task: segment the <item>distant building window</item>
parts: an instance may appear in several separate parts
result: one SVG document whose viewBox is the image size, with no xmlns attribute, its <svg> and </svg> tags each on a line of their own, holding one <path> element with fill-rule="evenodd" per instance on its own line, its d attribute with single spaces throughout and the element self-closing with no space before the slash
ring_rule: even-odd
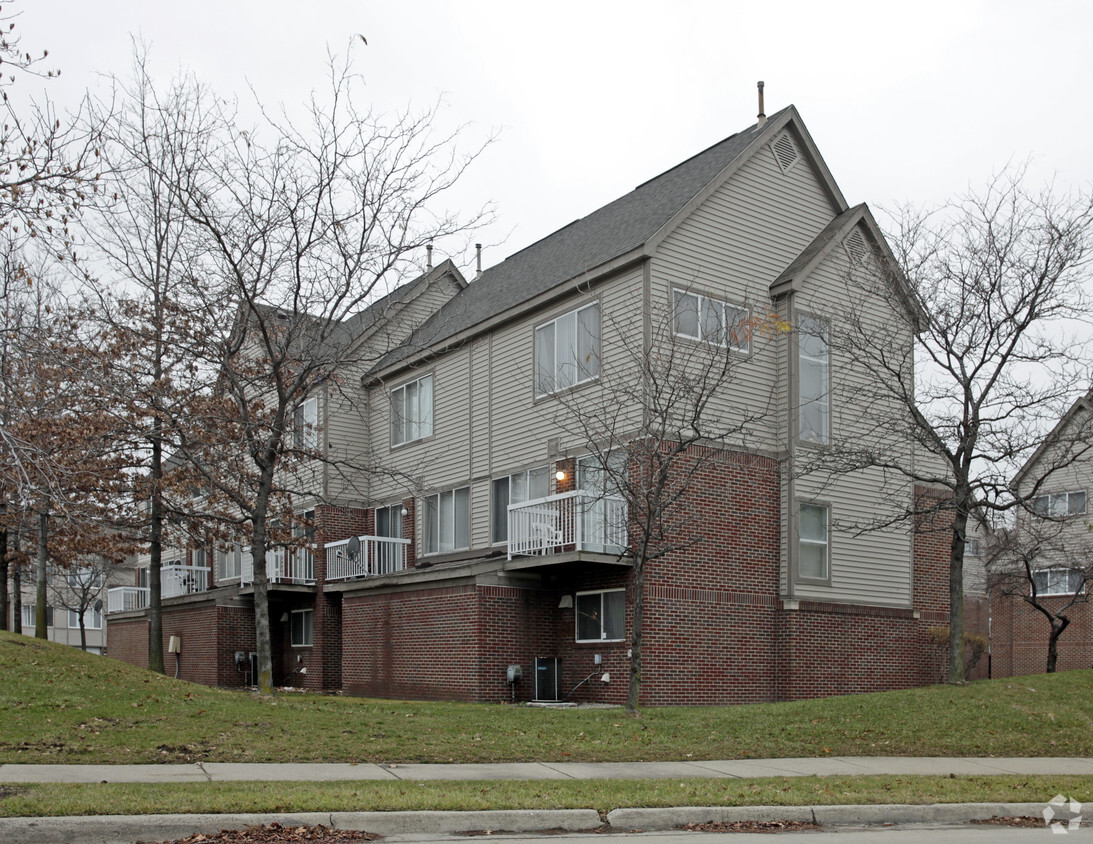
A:
<svg viewBox="0 0 1093 844">
<path fill-rule="evenodd" d="M 36 605 L 23 605 L 21 610 L 22 614 L 22 624 L 23 628 L 29 628 L 33 630 L 36 624 Z M 46 606 L 46 627 L 54 627 L 54 608 L 51 606 Z"/>
<path fill-rule="evenodd" d="M 800 508 L 799 531 L 799 577 L 803 579 L 816 580 L 827 580 L 829 576 L 829 507 L 811 504 L 802 504 Z"/>
<path fill-rule="evenodd" d="M 298 404 L 294 412 L 294 443 L 297 448 L 310 449 L 315 449 L 318 444 L 317 430 L 318 426 L 318 402 L 316 397 L 312 397 Z"/>
<path fill-rule="evenodd" d="M 433 432 L 433 375 L 426 375 L 393 389 L 391 393 L 391 442 L 394 446 L 431 436 Z"/>
<path fill-rule="evenodd" d="M 828 443 L 830 438 L 830 403 L 829 399 L 830 357 L 828 342 L 828 325 L 826 321 L 809 317 L 801 317 L 799 324 L 798 338 L 799 360 L 799 436 L 801 440 L 822 444 Z"/>
<path fill-rule="evenodd" d="M 966 557 L 980 557 L 980 542 L 978 538 L 970 538 L 965 541 L 964 553 Z"/>
<path fill-rule="evenodd" d="M 470 487 L 464 487 L 424 497 L 424 524 L 425 554 L 445 553 L 469 547 L 469 517 Z"/>
<path fill-rule="evenodd" d="M 496 544 L 508 541 L 508 506 L 549 496 L 549 467 L 543 466 L 494 479 L 492 485 L 493 519 L 491 541 Z"/>
<path fill-rule="evenodd" d="M 82 566 L 68 572 L 67 578 L 69 585 L 77 589 L 96 589 L 102 587 L 102 574 L 101 570 L 93 566 L 89 567 Z"/>
<path fill-rule="evenodd" d="M 576 638 L 577 642 L 620 641 L 625 638 L 625 589 L 611 590 L 577 593 L 575 604 L 576 626 Z"/>
<path fill-rule="evenodd" d="M 747 325 L 749 314 L 747 309 L 694 293 L 678 290 L 673 290 L 674 300 L 674 331 L 676 335 L 729 348 L 746 353 L 750 347 Z"/>
<path fill-rule="evenodd" d="M 595 379 L 599 374 L 600 316 L 598 302 L 563 315 L 535 328 L 536 395 L 543 396 Z"/>
<path fill-rule="evenodd" d="M 89 608 L 84 612 L 85 629 L 90 630 L 102 630 L 102 614 L 101 609 Z M 69 629 L 79 629 L 80 625 L 79 621 L 80 617 L 78 611 L 68 610 L 68 625 Z"/>
<path fill-rule="evenodd" d="M 296 610 L 291 613 L 291 647 L 309 647 L 313 645 L 313 610 L 308 609 L 304 610 Z"/>
<path fill-rule="evenodd" d="M 1084 587 L 1085 577 L 1083 570 L 1078 569 L 1055 568 L 1038 571 L 1033 573 L 1033 581 L 1037 594 L 1041 596 L 1056 595 L 1075 595 Z"/>
<path fill-rule="evenodd" d="M 1073 491 L 1039 496 L 1034 498 L 1032 502 L 1033 512 L 1041 516 L 1055 518 L 1060 518 L 1086 514 L 1086 493 L 1082 491 Z"/>
</svg>

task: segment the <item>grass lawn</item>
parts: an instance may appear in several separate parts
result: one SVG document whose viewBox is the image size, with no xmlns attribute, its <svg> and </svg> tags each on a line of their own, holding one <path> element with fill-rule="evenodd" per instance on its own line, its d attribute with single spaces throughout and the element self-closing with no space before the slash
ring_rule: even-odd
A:
<svg viewBox="0 0 1093 844">
<path fill-rule="evenodd" d="M 103 814 L 336 812 L 343 811 L 485 810 L 551 808 L 594 808 L 603 813 L 622 807 L 881 804 L 920 804 L 964 802 L 1025 802 L 1045 804 L 1057 794 L 1065 794 L 1083 803 L 1093 798 L 1093 777 L 1072 776 L 1032 777 L 1004 776 L 944 777 L 868 776 L 720 780 L 696 779 L 548 781 L 257 783 L 252 782 L 161 784 L 53 784 L 0 786 L 0 817 L 16 817 Z"/>
<path fill-rule="evenodd" d="M 1001 756 L 1093 756 L 1093 670 L 1077 672 L 819 700 L 731 707 L 666 707 L 646 709 L 640 718 L 626 718 L 621 710 L 547 710 L 522 706 L 369 700 L 331 695 L 285 693 L 267 701 L 245 692 L 218 690 L 181 682 L 64 646 L 0 632 L 0 763 L 135 763 L 195 761 L 274 762 L 334 761 L 363 762 L 633 761 L 846 755 Z"/>
</svg>

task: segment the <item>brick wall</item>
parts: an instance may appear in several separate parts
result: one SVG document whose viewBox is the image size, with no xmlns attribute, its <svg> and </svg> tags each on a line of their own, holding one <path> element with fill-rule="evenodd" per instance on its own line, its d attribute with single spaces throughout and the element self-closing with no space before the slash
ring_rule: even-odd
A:
<svg viewBox="0 0 1093 844">
<path fill-rule="evenodd" d="M 991 595 L 990 605 L 992 636 L 992 673 L 995 678 L 1043 673 L 1046 669 L 1049 623 L 1043 615 L 1017 596 Z M 1074 605 L 1068 612 L 1071 622 L 1059 638 L 1057 670 L 1087 669 L 1093 667 L 1093 606 L 1086 601 Z M 1044 603 L 1050 601 L 1064 603 L 1066 598 L 1044 598 Z"/>
<path fill-rule="evenodd" d="M 145 669 L 148 665 L 148 649 L 149 627 L 147 619 L 143 617 L 122 619 L 108 616 L 106 623 L 109 646 L 109 656 Z"/>
</svg>

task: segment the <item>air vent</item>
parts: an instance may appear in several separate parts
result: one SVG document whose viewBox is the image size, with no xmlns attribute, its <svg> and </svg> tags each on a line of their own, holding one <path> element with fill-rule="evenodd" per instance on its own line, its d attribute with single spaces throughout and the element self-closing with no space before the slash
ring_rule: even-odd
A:
<svg viewBox="0 0 1093 844">
<path fill-rule="evenodd" d="M 864 262 L 868 253 L 868 248 L 865 239 L 860 230 L 856 229 L 845 239 L 844 244 L 847 252 L 854 263 L 859 264 Z"/>
<path fill-rule="evenodd" d="M 771 148 L 778 163 L 783 173 L 787 173 L 797 162 L 800 158 L 800 154 L 795 144 L 788 133 L 783 133 L 772 143 Z"/>
</svg>

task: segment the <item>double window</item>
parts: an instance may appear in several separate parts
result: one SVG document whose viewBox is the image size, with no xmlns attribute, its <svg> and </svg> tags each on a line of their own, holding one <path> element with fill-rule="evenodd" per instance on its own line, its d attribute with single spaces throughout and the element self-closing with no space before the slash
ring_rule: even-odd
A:
<svg viewBox="0 0 1093 844">
<path fill-rule="evenodd" d="M 536 396 L 544 396 L 597 378 L 599 374 L 600 316 L 598 302 L 568 313 L 537 327 L 535 331 Z"/>
<path fill-rule="evenodd" d="M 623 641 L 625 634 L 625 589 L 577 593 L 575 603 L 576 627 L 576 640 L 580 642 Z"/>
<path fill-rule="evenodd" d="M 830 402 L 829 398 L 830 356 L 828 341 L 828 322 L 810 317 L 800 317 L 798 336 L 799 368 L 799 436 L 801 440 L 825 445 L 830 439 Z"/>
<path fill-rule="evenodd" d="M 431 436 L 433 432 L 433 376 L 430 373 L 391 390 L 391 444 L 394 446 Z"/>
<path fill-rule="evenodd" d="M 36 605 L 23 605 L 21 610 L 22 616 L 22 627 L 27 628 L 34 629 L 36 622 Z M 50 627 L 54 626 L 54 607 L 46 605 L 46 626 Z"/>
<path fill-rule="evenodd" d="M 102 609 L 93 607 L 87 609 L 84 613 L 84 627 L 88 630 L 102 630 Z M 69 629 L 79 629 L 80 625 L 80 615 L 78 611 L 68 610 L 68 625 Z"/>
<path fill-rule="evenodd" d="M 316 397 L 312 397 L 305 400 L 296 406 L 293 419 L 294 425 L 294 447 L 305 449 L 315 449 L 318 444 L 318 401 Z"/>
<path fill-rule="evenodd" d="M 1075 595 L 1083 588 L 1085 581 L 1084 572 L 1080 569 L 1055 568 L 1037 571 L 1033 573 L 1033 581 L 1037 594 L 1041 596 L 1052 595 Z"/>
<path fill-rule="evenodd" d="M 291 647 L 309 647 L 313 645 L 313 609 L 293 610 L 290 617 L 291 637 Z"/>
<path fill-rule="evenodd" d="M 676 335 L 716 345 L 727 347 L 747 354 L 750 348 L 748 325 L 749 313 L 747 309 L 694 293 L 674 289 L 674 331 Z"/>
<path fill-rule="evenodd" d="M 1082 491 L 1074 491 L 1037 496 L 1032 501 L 1033 512 L 1041 516 L 1055 518 L 1062 518 L 1085 514 L 1086 510 L 1086 493 Z"/>
<path fill-rule="evenodd" d="M 69 585 L 77 589 L 96 589 L 102 587 L 102 574 L 101 570 L 95 567 L 85 567 L 81 566 L 69 572 L 67 578 Z"/>
<path fill-rule="evenodd" d="M 799 553 L 798 578 L 806 580 L 829 580 L 829 507 L 812 504 L 801 504 L 799 512 Z"/>
<path fill-rule="evenodd" d="M 508 506 L 549 496 L 549 467 L 543 466 L 494 479 L 492 484 L 493 520 L 491 538 L 492 543 L 502 543 L 508 541 Z"/>
<path fill-rule="evenodd" d="M 470 487 L 462 487 L 456 489 L 427 496 L 424 500 L 424 526 L 425 554 L 445 553 L 466 548 L 470 545 L 469 513 Z"/>
</svg>

